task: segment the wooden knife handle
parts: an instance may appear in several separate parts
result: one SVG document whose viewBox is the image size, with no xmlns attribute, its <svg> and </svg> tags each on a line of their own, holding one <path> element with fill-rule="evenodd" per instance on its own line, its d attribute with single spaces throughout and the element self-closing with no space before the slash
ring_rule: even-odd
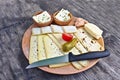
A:
<svg viewBox="0 0 120 80">
<path fill-rule="evenodd" d="M 110 55 L 109 51 L 106 49 L 104 51 L 100 51 L 92 52 L 84 53 L 86 54 L 74 55 L 71 51 L 69 54 L 69 60 L 70 62 L 73 61 L 88 60 L 95 59 L 102 58 L 106 57 Z"/>
</svg>

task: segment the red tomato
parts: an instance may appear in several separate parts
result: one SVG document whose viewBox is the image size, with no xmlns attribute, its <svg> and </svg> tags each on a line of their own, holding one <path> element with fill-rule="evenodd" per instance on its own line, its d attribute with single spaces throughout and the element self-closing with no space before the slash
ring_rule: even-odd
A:
<svg viewBox="0 0 120 80">
<path fill-rule="evenodd" d="M 68 41 L 72 40 L 73 36 L 70 34 L 66 33 L 62 33 L 62 36 L 63 40 Z"/>
</svg>

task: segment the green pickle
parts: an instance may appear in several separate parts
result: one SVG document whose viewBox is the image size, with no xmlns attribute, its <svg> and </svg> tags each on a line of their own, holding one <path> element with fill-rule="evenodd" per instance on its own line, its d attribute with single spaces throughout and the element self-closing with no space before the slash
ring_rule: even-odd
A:
<svg viewBox="0 0 120 80">
<path fill-rule="evenodd" d="M 76 39 L 78 38 L 75 38 L 71 40 L 72 41 L 67 42 L 62 45 L 62 49 L 64 52 L 68 52 L 70 50 L 76 45 L 78 40 Z"/>
</svg>

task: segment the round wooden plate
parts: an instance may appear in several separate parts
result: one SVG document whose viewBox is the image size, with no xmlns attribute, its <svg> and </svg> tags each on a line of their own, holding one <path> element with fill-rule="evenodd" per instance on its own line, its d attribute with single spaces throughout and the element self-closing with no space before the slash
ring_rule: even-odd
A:
<svg viewBox="0 0 120 80">
<path fill-rule="evenodd" d="M 78 73 L 86 70 L 90 68 L 96 64 L 99 60 L 100 59 L 96 59 L 94 60 L 90 60 L 88 66 L 85 67 L 79 70 L 75 69 L 72 65 L 68 65 L 63 67 L 55 68 L 43 67 L 39 67 L 39 69 L 40 69 L 47 72 L 55 74 L 64 75 L 66 75 Z M 28 59 L 29 55 L 29 51 L 30 47 L 29 48 L 30 44 L 31 31 L 33 27 L 37 27 L 37 25 L 36 24 L 32 24 L 26 31 L 23 36 L 22 42 L 22 46 L 23 52 L 26 58 Z M 104 42 L 103 38 L 99 38 L 101 39 L 97 40 L 100 44 L 100 45 L 104 47 Z M 69 25 L 73 25 L 75 19 L 76 19 L 74 16 L 74 18 L 70 23 Z"/>
</svg>

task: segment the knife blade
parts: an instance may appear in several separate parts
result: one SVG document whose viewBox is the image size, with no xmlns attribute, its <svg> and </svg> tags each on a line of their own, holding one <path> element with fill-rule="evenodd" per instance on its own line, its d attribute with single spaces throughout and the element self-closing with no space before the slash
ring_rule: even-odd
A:
<svg viewBox="0 0 120 80">
<path fill-rule="evenodd" d="M 51 58 L 46 59 L 42 60 L 40 60 L 31 64 L 26 67 L 26 69 L 34 68 L 37 67 L 44 66 L 48 65 L 53 64 L 63 63 L 76 61 L 87 60 L 95 59 L 102 58 L 106 57 L 110 55 L 109 51 L 106 49 L 103 51 L 89 52 L 84 54 L 76 55 L 75 56 L 72 52 L 68 52 L 70 53 L 62 56 Z"/>
</svg>

